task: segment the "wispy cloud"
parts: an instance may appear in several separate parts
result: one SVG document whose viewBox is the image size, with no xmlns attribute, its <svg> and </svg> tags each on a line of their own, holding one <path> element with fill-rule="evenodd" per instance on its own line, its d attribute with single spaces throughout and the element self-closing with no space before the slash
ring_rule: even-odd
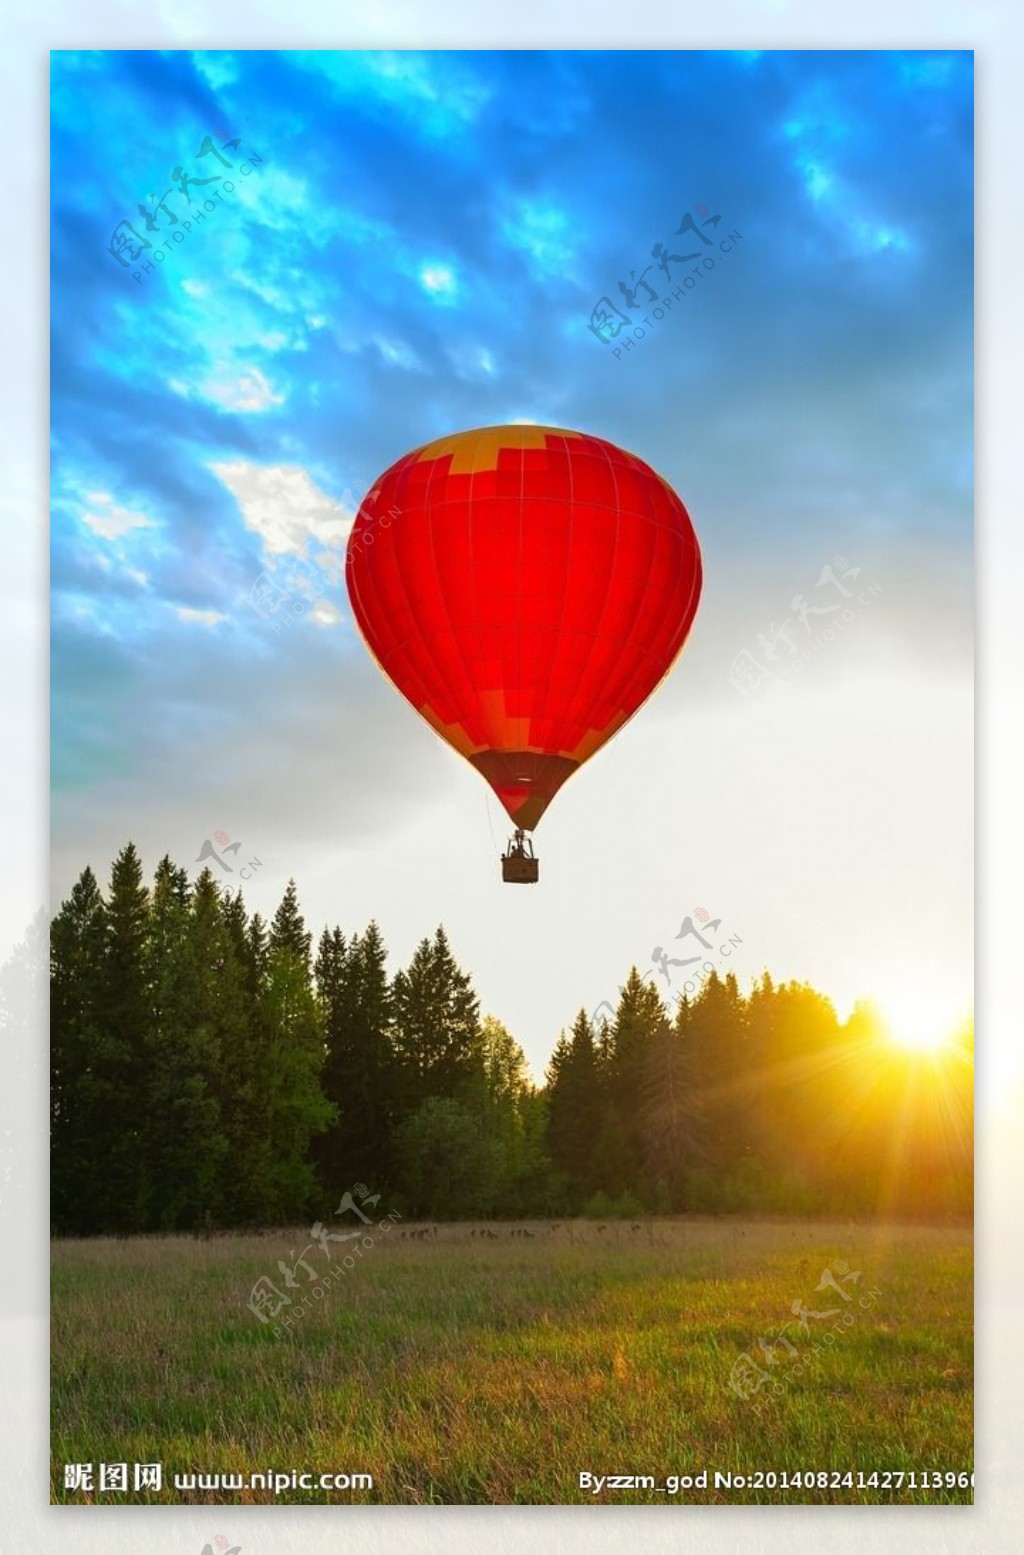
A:
<svg viewBox="0 0 1024 1555">
<path fill-rule="evenodd" d="M 280 465 L 266 466 L 238 460 L 211 465 L 213 470 L 235 496 L 246 528 L 259 536 L 266 552 L 271 556 L 305 553 L 311 540 L 326 546 L 338 546 L 346 542 L 355 514 L 317 488 L 307 471 L 301 467 Z"/>
<path fill-rule="evenodd" d="M 118 506 L 108 494 L 94 493 L 89 495 L 99 511 L 85 511 L 82 516 L 83 523 L 94 533 L 106 540 L 117 540 L 135 530 L 152 527 L 154 521 L 142 513 Z"/>
<path fill-rule="evenodd" d="M 286 397 L 284 393 L 275 394 L 269 382 L 259 368 L 253 367 L 243 371 L 238 377 L 208 378 L 201 389 L 205 396 L 227 409 L 242 412 L 262 412 L 273 406 L 283 404 Z"/>
<path fill-rule="evenodd" d="M 214 610 L 204 610 L 179 606 L 175 612 L 179 620 L 184 622 L 197 623 L 208 626 L 215 625 L 227 619 L 225 615 Z"/>
</svg>

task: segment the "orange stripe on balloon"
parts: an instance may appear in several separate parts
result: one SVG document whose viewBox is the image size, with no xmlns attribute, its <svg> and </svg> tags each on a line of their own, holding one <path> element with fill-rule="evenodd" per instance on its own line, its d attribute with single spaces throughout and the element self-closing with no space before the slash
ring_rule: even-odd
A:
<svg viewBox="0 0 1024 1555">
<path fill-rule="evenodd" d="M 627 721 L 627 712 L 621 711 L 601 730 L 590 729 L 574 749 L 563 753 L 582 763 L 606 742 Z"/>
<path fill-rule="evenodd" d="M 449 724 L 444 722 L 429 705 L 424 704 L 419 709 L 420 713 L 436 732 L 458 752 L 467 757 L 486 748 L 486 742 L 473 741 L 462 725 L 457 722 Z"/>
<path fill-rule="evenodd" d="M 510 715 L 507 710 L 504 689 L 479 692 L 479 703 L 488 736 L 487 743 L 491 748 L 514 750 L 530 749 L 530 717 Z"/>
<path fill-rule="evenodd" d="M 422 447 L 416 455 L 417 462 L 428 462 L 451 454 L 450 474 L 460 474 L 496 469 L 501 451 L 519 448 L 547 449 L 549 436 L 578 438 L 581 434 L 563 430 L 523 424 L 519 425 L 482 428 L 444 437 Z"/>
</svg>

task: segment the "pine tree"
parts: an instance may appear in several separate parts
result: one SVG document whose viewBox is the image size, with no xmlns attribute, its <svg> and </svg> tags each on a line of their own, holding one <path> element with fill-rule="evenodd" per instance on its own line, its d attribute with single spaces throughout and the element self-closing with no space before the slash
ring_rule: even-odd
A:
<svg viewBox="0 0 1024 1555">
<path fill-rule="evenodd" d="M 228 936 L 231 952 L 230 970 L 225 983 L 229 996 L 225 1004 L 218 1087 L 221 1110 L 221 1128 L 226 1141 L 216 1215 L 226 1225 L 258 1223 L 267 1219 L 276 1198 L 272 1187 L 273 1159 L 270 1118 L 272 1109 L 266 1081 L 273 1068 L 272 1042 L 264 1002 L 269 954 L 267 929 L 259 913 L 248 919 L 241 890 L 231 895 L 219 895 L 220 916 Z"/>
<path fill-rule="evenodd" d="M 99 1113 L 95 1138 L 98 1148 L 98 1175 L 93 1177 L 84 1191 L 95 1198 L 93 1209 L 100 1228 L 127 1233 L 145 1221 L 144 1137 L 150 1121 L 145 1111 L 145 1056 L 150 1036 L 151 1002 L 147 967 L 149 899 L 137 850 L 130 841 L 114 861 L 104 917 L 105 931 L 102 986 L 97 1006 L 98 1039 L 91 1070 Z"/>
<path fill-rule="evenodd" d="M 610 1036 L 610 1042 L 604 1067 L 605 1123 L 603 1131 L 602 1189 L 616 1196 L 626 1192 L 642 1195 L 645 1153 L 643 1105 L 645 1080 L 652 1043 L 667 1017 L 657 988 L 644 981 L 634 966 L 623 986 Z"/>
<path fill-rule="evenodd" d="M 223 1082 L 224 1048 L 232 1038 L 233 998 L 239 977 L 231 937 L 222 916 L 218 888 L 206 869 L 191 892 L 186 873 L 165 857 L 158 866 L 154 881 L 147 977 L 152 990 L 153 1016 L 147 1036 L 145 1087 L 147 1127 L 144 1139 L 144 1182 L 143 1224 L 159 1230 L 193 1229 L 223 1215 L 221 1173 L 228 1148 L 221 1109 L 231 1103 Z"/>
<path fill-rule="evenodd" d="M 394 1020 L 394 1048 L 398 1069 L 400 1107 L 406 1115 L 432 1096 L 455 1097 L 463 1095 L 479 1076 L 482 1064 L 478 1002 L 468 975 L 458 967 L 452 955 L 444 929 L 439 927 L 432 942 L 425 938 L 416 949 L 408 970 L 397 973 L 392 988 Z"/>
<path fill-rule="evenodd" d="M 244 959 L 248 985 L 254 998 L 258 996 L 264 984 L 269 951 L 267 926 L 259 913 L 255 913 L 249 923 L 246 933 L 246 955 Z"/>
<path fill-rule="evenodd" d="M 942 1068 L 942 1088 L 922 1084 L 919 1060 L 894 1046 L 874 1012 L 861 1005 L 842 1027 L 829 1000 L 805 984 L 776 985 L 766 972 L 745 999 L 734 976 L 711 973 L 694 1002 L 682 999 L 671 1023 L 656 989 L 632 969 L 612 1021 L 593 1026 L 583 1010 L 555 1045 L 543 1092 L 532 1087 L 520 1046 L 499 1020 L 481 1017 L 470 978 L 455 962 L 443 928 L 420 946 L 389 988 L 385 949 L 376 923 L 347 941 L 338 929 L 324 931 L 312 970 L 310 941 L 291 881 L 269 930 L 257 914 L 249 919 L 241 893 L 223 894 L 208 869 L 190 887 L 186 872 L 164 858 L 148 893 L 137 852 L 129 842 L 115 860 L 106 902 L 91 870 L 85 869 L 51 924 L 52 1216 L 57 1232 L 80 1234 L 294 1221 L 358 1180 L 399 1195 L 409 1212 L 459 1216 L 532 1213 L 581 1208 L 598 1192 L 617 1199 L 630 1192 L 658 1209 L 964 1214 L 971 1208 L 973 1026 L 966 1027 Z M 0 1023 L 11 1024 L 1 996 Z"/>
<path fill-rule="evenodd" d="M 573 1203 L 579 1207 L 598 1185 L 595 1161 L 603 1119 L 605 1092 L 602 1084 L 598 1051 L 592 1026 L 585 1011 L 581 1009 L 576 1017 L 569 1038 L 560 1033 L 547 1073 L 548 1146 L 554 1166 L 566 1175 Z"/>
<path fill-rule="evenodd" d="M 689 1041 L 701 1120 L 701 1136 L 710 1178 L 723 1185 L 729 1173 L 751 1158 L 754 1135 L 753 1114 L 757 1102 L 758 1070 L 751 1062 L 747 1043 L 746 1010 L 733 975 L 723 981 L 713 970 L 689 1010 Z"/>
<path fill-rule="evenodd" d="M 290 878 L 284 895 L 275 915 L 269 937 L 269 948 L 270 952 L 287 950 L 300 962 L 307 972 L 310 968 L 310 960 L 312 936 L 306 929 L 298 904 L 296 882 Z"/>
<path fill-rule="evenodd" d="M 251 951 L 249 939 L 249 921 L 241 888 L 233 893 L 225 892 L 220 896 L 220 908 L 221 918 L 229 935 L 236 962 L 243 972 L 247 987 L 252 987 L 252 975 L 255 969 L 252 964 Z"/>
<path fill-rule="evenodd" d="M 394 1109 L 395 1062 L 391 1042 L 391 995 L 386 972 L 386 951 L 378 926 L 372 921 L 362 936 L 355 936 L 347 945 L 341 930 L 323 931 L 316 963 L 316 983 L 324 1019 L 326 1053 L 323 1080 L 325 1094 L 336 1110 L 336 1121 L 316 1144 L 322 1182 L 328 1192 L 338 1192 L 353 1182 L 371 1183 L 378 1189 L 389 1181 L 392 1170 L 390 1138 Z"/>
<path fill-rule="evenodd" d="M 480 1035 L 482 1062 L 478 1083 L 478 1099 L 474 1101 L 470 1090 L 469 1102 L 480 1119 L 492 1154 L 495 1210 L 499 1214 L 526 1213 L 530 1206 L 529 1190 L 535 1187 L 542 1156 L 536 1132 L 530 1130 L 536 1116 L 529 1109 L 534 1089 L 530 1081 L 527 1062 L 522 1049 L 504 1025 L 493 1016 L 485 1016 L 481 1024 Z"/>
<path fill-rule="evenodd" d="M 339 927 L 332 930 L 325 928 L 319 941 L 314 969 L 316 987 L 327 1017 L 325 1035 L 329 1050 L 331 1042 L 331 1019 L 342 1007 L 345 985 L 345 963 L 348 951 L 346 940 Z"/>
<path fill-rule="evenodd" d="M 655 1030 L 646 1054 L 641 1096 L 644 1166 L 650 1202 L 663 1213 L 682 1209 L 685 1202 L 684 1174 L 686 1166 L 697 1158 L 697 1111 L 692 1060 L 684 1033 L 685 1025 L 678 1016 L 673 1024 L 663 1018 Z"/>
<path fill-rule="evenodd" d="M 325 1057 L 322 1014 L 311 981 L 310 958 L 311 939 L 299 911 L 294 881 L 290 881 L 272 924 L 258 1011 L 259 1037 L 256 1046 L 263 1069 L 254 1073 L 259 1082 L 257 1138 L 255 1142 L 266 1163 L 258 1178 L 262 1192 L 262 1218 L 282 1220 L 298 1219 L 313 1208 L 319 1196 L 316 1175 L 310 1159 L 312 1141 L 333 1121 L 334 1111 L 322 1092 L 321 1077 Z"/>
<path fill-rule="evenodd" d="M 480 1118 L 454 1097 L 431 1096 L 397 1127 L 396 1136 L 399 1194 L 410 1215 L 437 1218 L 479 1218 L 494 1215 L 496 1207 L 495 1159 Z"/>
</svg>

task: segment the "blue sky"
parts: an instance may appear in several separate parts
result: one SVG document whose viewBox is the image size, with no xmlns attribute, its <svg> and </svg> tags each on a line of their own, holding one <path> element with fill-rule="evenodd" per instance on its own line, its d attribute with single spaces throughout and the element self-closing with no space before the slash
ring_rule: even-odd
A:
<svg viewBox="0 0 1024 1555">
<path fill-rule="evenodd" d="M 740 972 L 809 976 L 844 1003 L 880 988 L 896 1006 L 927 983 L 952 1006 L 969 998 L 969 923 L 972 358 L 972 57 L 964 53 L 55 52 L 52 56 L 52 383 L 54 885 L 59 899 L 86 861 L 100 868 L 130 834 L 152 865 L 165 850 L 189 865 L 216 828 L 261 858 L 246 898 L 267 912 L 294 874 L 312 926 L 378 917 L 398 958 L 443 918 L 485 1001 L 523 1040 L 537 1068 L 580 1002 L 592 1006 L 701 902 L 750 947 Z M 629 730 L 565 789 L 538 834 L 545 888 L 516 897 L 493 880 L 505 824 L 476 774 L 443 749 L 378 676 L 353 628 L 342 585 L 276 632 L 250 601 L 261 576 L 302 598 L 300 558 L 340 553 L 357 494 L 408 448 L 454 429 L 518 419 L 582 428 L 629 448 L 665 474 L 691 510 L 706 560 L 706 591 L 690 645 L 666 686 Z M 586 329 L 590 312 L 700 205 L 743 238 L 619 359 Z M 154 195 L 188 220 L 172 171 L 235 182 L 140 283 L 107 251 L 114 229 Z M 777 632 L 837 555 L 881 591 L 792 678 Z M 748 649 L 770 676 L 751 696 L 729 683 L 730 666 Z"/>
</svg>

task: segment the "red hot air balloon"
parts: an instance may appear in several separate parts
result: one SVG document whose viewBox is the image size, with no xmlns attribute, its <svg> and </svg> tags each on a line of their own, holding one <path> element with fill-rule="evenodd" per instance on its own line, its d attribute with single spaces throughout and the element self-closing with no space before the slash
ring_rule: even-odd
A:
<svg viewBox="0 0 1024 1555">
<path fill-rule="evenodd" d="M 517 829 L 503 862 L 505 879 L 537 880 L 537 863 L 527 836 L 565 781 L 626 722 L 667 674 L 686 640 L 699 600 L 702 573 L 697 540 L 687 511 L 666 481 L 639 458 L 597 437 L 564 429 L 519 424 L 475 429 L 438 439 L 407 454 L 382 475 L 361 505 L 349 539 L 345 576 L 356 620 L 380 668 L 439 735 L 471 762 L 492 787 Z"/>
</svg>

